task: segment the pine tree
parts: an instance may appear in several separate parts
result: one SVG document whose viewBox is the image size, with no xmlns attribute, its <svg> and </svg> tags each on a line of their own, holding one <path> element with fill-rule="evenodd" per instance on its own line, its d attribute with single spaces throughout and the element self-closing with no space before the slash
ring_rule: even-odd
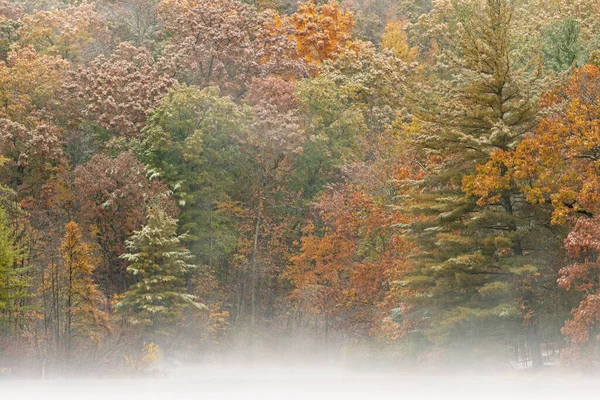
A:
<svg viewBox="0 0 600 400">
<path fill-rule="evenodd" d="M 508 151 L 536 124 L 537 68 L 528 66 L 519 69 L 511 51 L 512 35 L 511 27 L 512 11 L 508 0 L 472 1 L 469 6 L 455 9 L 454 21 L 443 24 L 450 40 L 437 55 L 439 62 L 433 76 L 438 79 L 426 95 L 426 87 L 420 87 L 416 124 L 420 127 L 411 140 L 428 164 L 427 175 L 413 187 L 413 200 L 403 204 L 402 209 L 418 215 L 416 222 L 407 227 L 408 234 L 422 249 L 415 259 L 415 272 L 398 284 L 405 287 L 410 296 L 406 301 L 414 308 L 403 318 L 413 318 L 429 327 L 429 337 L 472 350 L 485 337 L 498 339 L 495 343 L 501 343 L 531 315 L 524 315 L 528 300 L 528 281 L 539 272 L 534 263 L 531 241 L 539 229 L 535 213 L 522 201 L 517 188 L 509 184 L 489 202 L 483 203 L 470 195 L 470 175 L 497 150 Z M 546 258 L 535 259 L 542 264 Z"/>
<path fill-rule="evenodd" d="M 196 303 L 193 295 L 186 293 L 185 276 L 197 266 L 189 263 L 194 258 L 190 251 L 182 246 L 183 236 L 177 236 L 177 220 L 169 216 L 164 210 L 157 206 L 152 206 L 148 212 L 148 223 L 140 230 L 135 232 L 127 243 L 127 247 L 130 252 L 122 256 L 129 264 L 127 271 L 138 278 L 138 282 L 130 287 L 125 293 L 123 299 L 115 307 L 128 315 L 131 323 L 141 325 L 158 334 L 169 334 L 172 329 L 172 324 L 180 318 L 184 309 L 190 306 L 205 309 L 203 305 Z"/>
<path fill-rule="evenodd" d="M 95 268 L 92 263 L 92 256 L 90 246 L 84 242 L 76 222 L 71 221 L 65 225 L 65 234 L 60 249 L 63 260 L 61 275 L 64 283 L 64 299 L 65 307 L 64 320 L 65 318 L 63 335 L 66 355 L 70 356 L 74 340 L 78 339 L 81 344 L 98 343 L 108 328 L 108 322 L 106 313 L 99 309 L 103 301 L 102 295 L 94 281 L 93 274 Z"/>
</svg>

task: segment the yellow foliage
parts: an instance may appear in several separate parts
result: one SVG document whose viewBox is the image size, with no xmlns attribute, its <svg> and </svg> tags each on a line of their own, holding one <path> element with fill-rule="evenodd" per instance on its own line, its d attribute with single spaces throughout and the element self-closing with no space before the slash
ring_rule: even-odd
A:
<svg viewBox="0 0 600 400">
<path fill-rule="evenodd" d="M 230 315 L 229 311 L 225 310 L 221 311 L 220 304 L 215 304 L 210 307 L 209 322 L 208 331 L 209 329 L 209 334 L 213 341 L 218 342 L 222 341 L 228 330 L 230 321 Z"/>
<path fill-rule="evenodd" d="M 62 9 L 52 9 L 48 11 L 39 11 L 25 16 L 21 22 L 19 33 L 23 45 L 33 45 L 37 51 L 51 55 L 58 55 L 66 59 L 75 59 L 81 56 L 86 47 L 94 40 L 107 33 L 107 29 L 102 21 L 102 17 L 95 12 L 93 5 L 83 5 L 77 7 L 73 6 Z"/>
<path fill-rule="evenodd" d="M 418 48 L 409 46 L 404 29 L 406 24 L 401 21 L 391 21 L 386 27 L 381 39 L 381 43 L 384 48 L 390 50 L 395 56 L 408 63 L 416 61 L 418 54 Z"/>
<path fill-rule="evenodd" d="M 144 343 L 142 350 L 138 355 L 132 356 L 125 356 L 125 364 L 127 368 L 131 371 L 136 372 L 149 372 L 154 365 L 160 358 L 160 348 L 156 343 L 151 342 L 149 343 Z"/>
</svg>

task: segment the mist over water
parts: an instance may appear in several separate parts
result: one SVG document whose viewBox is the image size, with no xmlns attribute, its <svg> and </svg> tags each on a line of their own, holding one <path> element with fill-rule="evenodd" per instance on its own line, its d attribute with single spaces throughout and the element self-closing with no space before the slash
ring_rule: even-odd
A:
<svg viewBox="0 0 600 400">
<path fill-rule="evenodd" d="M 500 399 L 505 400 L 528 399 L 545 399 L 596 398 L 600 385 L 598 377 L 577 373 L 547 369 L 537 372 L 526 370 L 477 372 L 454 369 L 434 370 L 382 367 L 363 362 L 353 364 L 320 360 L 263 360 L 245 361 L 227 360 L 191 363 L 168 360 L 162 362 L 158 373 L 151 377 L 119 379 L 100 379 L 96 378 L 78 379 L 26 380 L 0 381 L 1 399 L 38 399 L 59 400 L 84 399 L 88 400 L 107 399 L 149 400 L 154 399 L 314 399 Z"/>
</svg>

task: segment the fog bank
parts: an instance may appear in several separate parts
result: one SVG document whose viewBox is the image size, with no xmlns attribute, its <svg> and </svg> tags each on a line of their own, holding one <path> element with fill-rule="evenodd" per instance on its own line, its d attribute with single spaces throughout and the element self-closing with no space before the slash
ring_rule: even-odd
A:
<svg viewBox="0 0 600 400">
<path fill-rule="evenodd" d="M 373 372 L 362 372 L 357 368 L 320 364 L 239 364 L 224 363 L 200 365 L 172 365 L 165 367 L 160 376 L 150 379 L 107 379 L 30 381 L 26 380 L 0 381 L 0 391 L 3 399 L 40 399 L 55 400 L 87 399 L 133 400 L 170 399 L 311 399 L 438 399 L 500 399 L 504 400 L 537 399 L 594 398 L 600 388 L 600 381 L 592 377 L 573 374 L 559 374 L 549 370 L 540 372 L 489 374 L 461 373 L 450 371 L 432 373 L 428 372 L 380 370 Z"/>
</svg>

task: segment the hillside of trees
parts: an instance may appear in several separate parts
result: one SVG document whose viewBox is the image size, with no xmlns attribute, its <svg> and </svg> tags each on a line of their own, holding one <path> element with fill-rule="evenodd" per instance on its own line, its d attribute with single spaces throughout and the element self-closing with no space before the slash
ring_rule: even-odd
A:
<svg viewBox="0 0 600 400">
<path fill-rule="evenodd" d="M 449 365 L 590 366 L 600 359 L 600 0 L 252 0 L 0 0 L 0 376 L 60 376 L 87 371 L 99 374 L 146 373 L 160 356 L 196 359 L 257 349 L 305 354 L 378 355 L 402 365 Z"/>
</svg>

